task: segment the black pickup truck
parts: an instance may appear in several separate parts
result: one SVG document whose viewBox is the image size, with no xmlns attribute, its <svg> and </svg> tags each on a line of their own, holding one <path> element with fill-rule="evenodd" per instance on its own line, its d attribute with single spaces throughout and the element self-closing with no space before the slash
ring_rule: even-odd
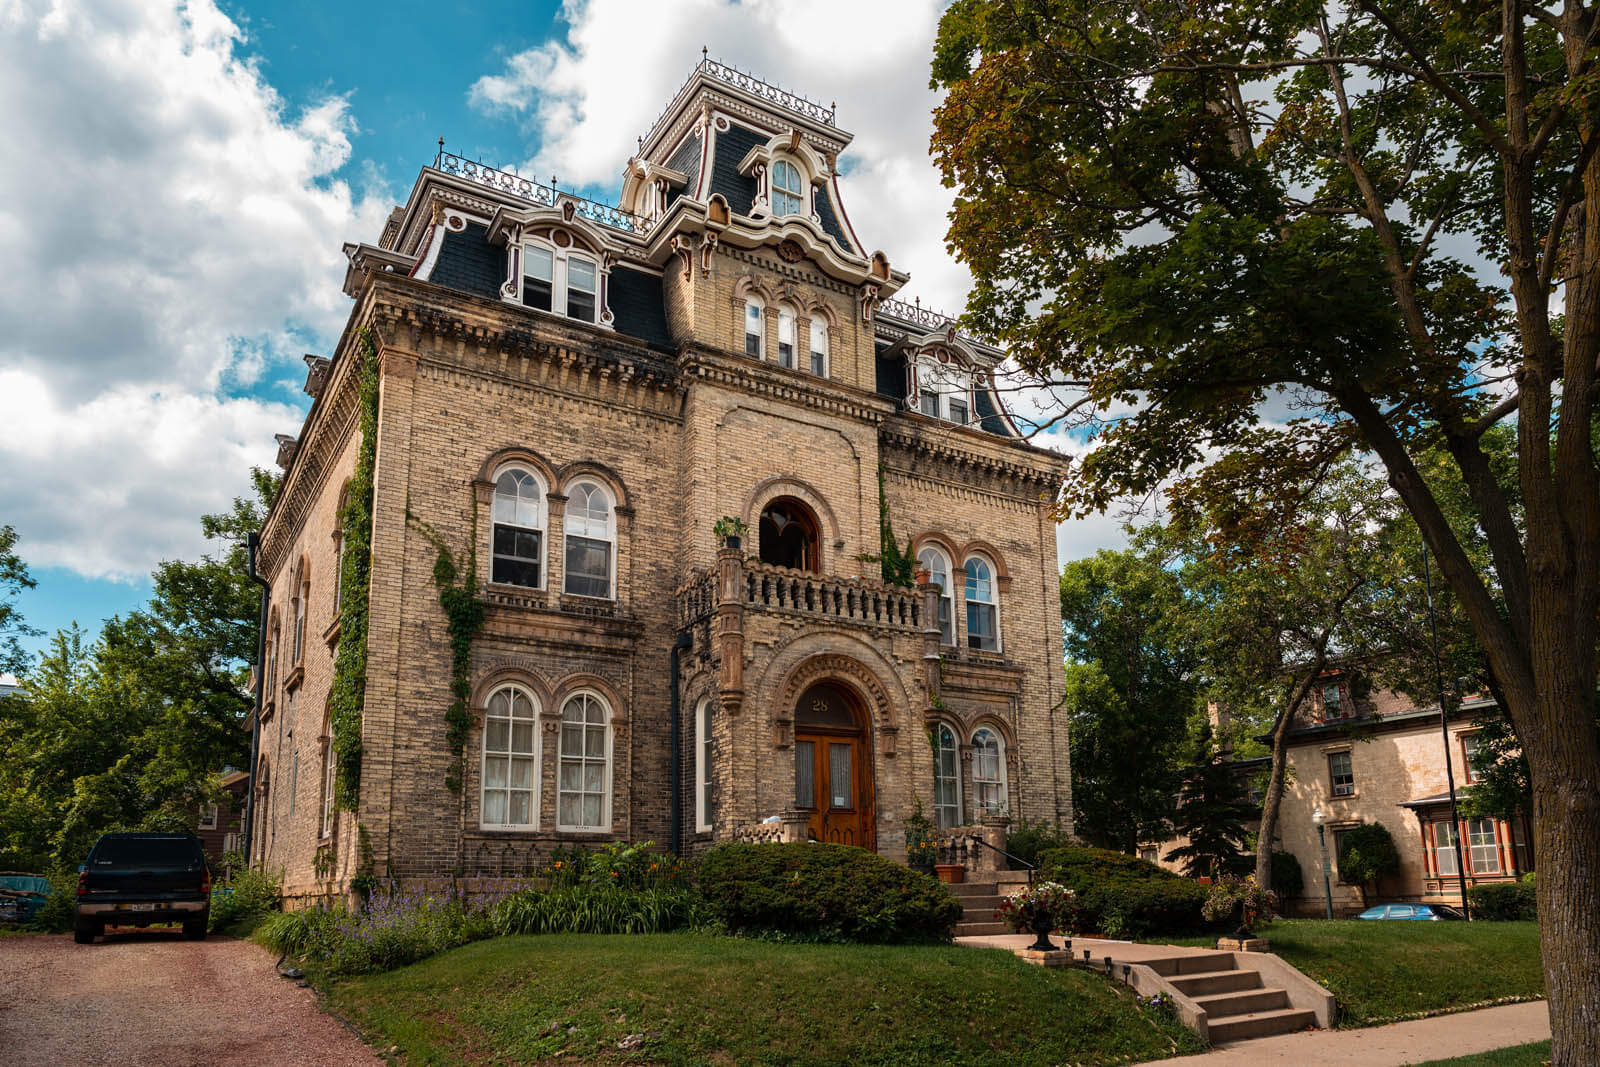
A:
<svg viewBox="0 0 1600 1067">
<path fill-rule="evenodd" d="M 109 833 L 100 837 L 80 871 L 74 915 L 74 940 L 81 944 L 91 943 L 109 925 L 146 927 L 153 923 L 182 922 L 184 936 L 191 940 L 205 939 L 208 924 L 211 876 L 200 841 L 190 834 L 136 833 Z"/>
</svg>

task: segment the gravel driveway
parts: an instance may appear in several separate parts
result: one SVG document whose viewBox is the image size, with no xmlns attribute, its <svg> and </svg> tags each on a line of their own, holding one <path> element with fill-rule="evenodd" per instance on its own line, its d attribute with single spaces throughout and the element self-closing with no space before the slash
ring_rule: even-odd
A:
<svg viewBox="0 0 1600 1067">
<path fill-rule="evenodd" d="M 312 992 L 274 974 L 274 956 L 250 942 L 221 938 L 189 943 L 175 930 L 117 931 L 91 945 L 74 945 L 70 935 L 0 937 L 0 1061 L 9 1067 L 108 1064 L 175 1067 L 230 1062 L 271 1065 L 374 1065 L 376 1055 L 335 1019 L 319 1010 Z"/>
</svg>

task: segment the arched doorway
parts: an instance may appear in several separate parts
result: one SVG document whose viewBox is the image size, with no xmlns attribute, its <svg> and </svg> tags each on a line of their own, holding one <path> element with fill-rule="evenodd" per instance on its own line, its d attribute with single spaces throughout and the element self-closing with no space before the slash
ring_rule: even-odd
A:
<svg viewBox="0 0 1600 1067">
<path fill-rule="evenodd" d="M 815 516 L 805 504 L 791 497 L 779 497 L 770 502 L 762 511 L 759 522 L 759 555 L 763 563 L 800 570 L 816 572 L 820 570 L 819 525 Z"/>
<path fill-rule="evenodd" d="M 795 715 L 796 808 L 808 812 L 808 838 L 875 849 L 872 761 L 866 728 L 866 710 L 852 691 L 836 683 L 824 682 L 809 687 L 798 700 Z"/>
</svg>

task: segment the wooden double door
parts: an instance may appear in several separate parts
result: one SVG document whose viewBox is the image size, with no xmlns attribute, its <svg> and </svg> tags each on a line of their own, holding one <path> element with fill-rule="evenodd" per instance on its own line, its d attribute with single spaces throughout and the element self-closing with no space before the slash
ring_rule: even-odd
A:
<svg viewBox="0 0 1600 1067">
<path fill-rule="evenodd" d="M 875 848 L 871 759 L 864 722 L 864 710 L 849 692 L 838 686 L 825 684 L 812 687 L 802 696 L 795 714 L 795 808 L 809 812 L 808 835 L 811 840 Z"/>
</svg>

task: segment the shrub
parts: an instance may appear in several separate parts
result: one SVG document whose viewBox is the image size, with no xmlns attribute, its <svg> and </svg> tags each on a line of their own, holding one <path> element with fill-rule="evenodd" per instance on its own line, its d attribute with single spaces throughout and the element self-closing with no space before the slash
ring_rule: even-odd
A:
<svg viewBox="0 0 1600 1067">
<path fill-rule="evenodd" d="M 704 909 L 697 894 L 685 888 L 626 889 L 615 887 L 563 886 L 545 890 L 527 889 L 508 897 L 495 908 L 489 918 L 496 934 L 603 933 L 645 934 L 663 932 L 699 924 Z"/>
<path fill-rule="evenodd" d="M 697 877 L 709 911 L 732 931 L 771 932 L 822 939 L 868 942 L 948 941 L 963 912 L 960 903 L 937 881 L 863 849 L 842 845 L 814 843 L 726 844 L 710 849 L 700 860 Z"/>
<path fill-rule="evenodd" d="M 78 874 L 74 871 L 60 871 L 50 875 L 51 894 L 29 922 L 30 928 L 53 933 L 68 932 L 73 926 Z"/>
<path fill-rule="evenodd" d="M 1071 847 L 1049 850 L 1041 854 L 1039 877 L 1073 888 L 1082 912 L 1082 929 L 1119 937 L 1169 936 L 1205 930 L 1208 925 L 1202 914 L 1208 890 L 1195 881 L 1178 876 L 1142 859 L 1109 850 Z"/>
<path fill-rule="evenodd" d="M 1488 921 L 1532 921 L 1537 919 L 1536 890 L 1531 881 L 1525 880 L 1521 882 L 1493 883 L 1477 885 L 1467 889 L 1471 918 Z"/>
<path fill-rule="evenodd" d="M 330 975 L 362 974 L 394 969 L 457 946 L 492 935 L 493 929 L 485 910 L 452 893 L 430 893 L 420 888 L 407 890 L 379 887 L 359 909 L 311 909 L 269 916 L 257 929 L 255 939 L 269 948 L 292 955 L 324 969 Z"/>
<path fill-rule="evenodd" d="M 1274 851 L 1271 856 L 1271 882 L 1273 892 L 1277 894 L 1280 900 L 1301 896 L 1304 891 L 1304 881 L 1302 869 L 1297 857 L 1292 853 L 1284 851 Z"/>
<path fill-rule="evenodd" d="M 1031 823 L 1022 818 L 1008 833 L 1006 850 L 1018 859 L 1037 866 L 1039 862 L 1039 857 L 1043 852 L 1071 846 L 1074 839 L 1058 825 L 1041 820 Z"/>
<path fill-rule="evenodd" d="M 1397 874 L 1400 869 L 1400 860 L 1397 848 L 1388 829 L 1379 823 L 1364 823 L 1343 832 L 1337 858 L 1338 869 L 1343 877 L 1358 884 L 1364 904 L 1367 900 L 1369 887 L 1375 887 L 1377 882 L 1383 878 Z"/>
<path fill-rule="evenodd" d="M 1270 921 L 1277 911 L 1278 896 L 1276 892 L 1262 889 L 1256 881 L 1254 875 L 1242 879 L 1224 875 L 1210 889 L 1201 913 L 1207 920 L 1232 922 L 1237 918 L 1240 930 L 1249 931 L 1260 921 Z"/>
<path fill-rule="evenodd" d="M 227 885 L 213 889 L 210 907 L 209 927 L 212 932 L 247 934 L 267 916 L 280 910 L 280 887 L 278 881 L 269 875 L 246 868 L 236 869 Z"/>
</svg>

